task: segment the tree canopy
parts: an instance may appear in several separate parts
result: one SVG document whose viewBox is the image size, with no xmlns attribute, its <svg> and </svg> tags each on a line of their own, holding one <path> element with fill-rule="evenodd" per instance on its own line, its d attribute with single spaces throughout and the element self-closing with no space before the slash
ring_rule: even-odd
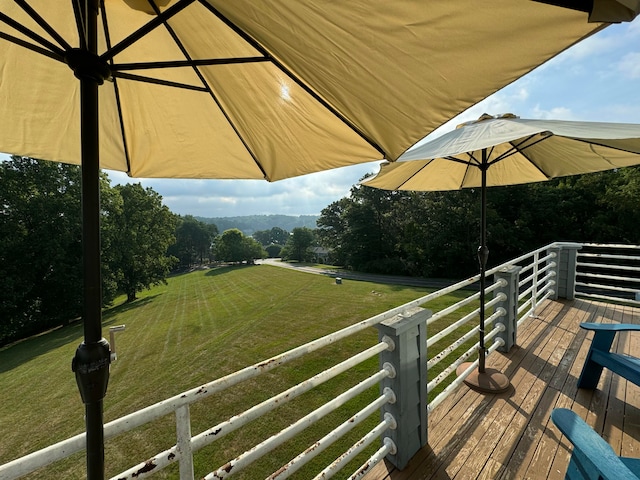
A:
<svg viewBox="0 0 640 480">
<path fill-rule="evenodd" d="M 83 314 L 81 195 L 80 168 L 76 166 L 13 156 L 9 161 L 0 162 L 0 314 L 0 344 L 27 336 L 67 322 Z M 126 293 L 131 301 L 137 291 L 163 281 L 174 261 L 167 253 L 168 246 L 174 242 L 176 218 L 161 202 L 162 197 L 151 189 L 144 189 L 140 184 L 111 187 L 107 175 L 100 175 L 103 303 L 108 306 L 118 293 Z"/>
<path fill-rule="evenodd" d="M 171 269 L 178 261 L 175 257 L 167 255 L 167 250 L 175 241 L 177 218 L 162 202 L 162 197 L 151 188 L 145 188 L 138 184 L 116 185 L 115 189 L 121 196 L 122 202 L 111 212 L 113 228 L 108 262 L 111 269 L 116 274 L 119 289 L 126 294 L 128 302 L 135 300 L 137 292 L 156 284 L 163 283 Z"/>
<path fill-rule="evenodd" d="M 80 195 L 80 174 L 78 168 L 53 162 L 39 162 L 28 158 L 12 157 L 11 161 L 0 163 L 0 255 L 0 345 L 3 338 L 12 338 L 20 331 L 31 334 L 82 314 L 82 283 Z M 105 178 L 101 176 L 101 188 L 105 188 Z"/>
<path fill-rule="evenodd" d="M 254 232 L 253 237 L 264 246 L 273 245 L 279 245 L 284 246 L 289 238 L 290 235 L 289 232 L 279 227 L 273 227 L 268 230 L 262 230 Z"/>
<path fill-rule="evenodd" d="M 238 229 L 227 229 L 216 239 L 214 247 L 216 260 L 235 263 L 246 262 L 252 263 L 256 259 L 266 257 L 266 253 L 258 241 L 251 237 L 246 236 Z"/>
<path fill-rule="evenodd" d="M 293 230 L 281 252 L 282 259 L 289 260 L 308 261 L 311 257 L 310 247 L 315 244 L 315 235 L 314 230 L 304 227 L 296 227 Z"/>
<path fill-rule="evenodd" d="M 347 267 L 363 271 L 436 277 L 459 278 L 476 273 L 478 268 L 476 253 L 479 242 L 480 189 L 440 192 L 392 192 L 356 185 L 349 196 L 332 203 L 323 210 L 318 221 L 318 235 L 321 244 L 332 248 L 335 261 Z M 489 188 L 487 192 L 487 214 L 489 265 L 495 265 L 552 241 L 566 241 L 639 244 L 640 240 L 640 209 L 636 208 L 640 194 L 640 167 L 629 168 L 565 178 L 533 184 Z"/>
<path fill-rule="evenodd" d="M 211 248 L 218 231 L 216 224 L 207 224 L 190 215 L 177 217 L 176 243 L 169 248 L 169 253 L 178 258 L 180 266 L 187 267 L 197 263 L 202 264 L 211 259 Z"/>
</svg>

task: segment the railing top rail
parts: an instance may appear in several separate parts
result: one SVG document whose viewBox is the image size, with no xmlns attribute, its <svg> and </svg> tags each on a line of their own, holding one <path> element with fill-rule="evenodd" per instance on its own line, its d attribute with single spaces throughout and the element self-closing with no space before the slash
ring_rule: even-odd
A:
<svg viewBox="0 0 640 480">
<path fill-rule="evenodd" d="M 486 271 L 486 274 L 489 275 L 496 273 L 504 267 L 514 265 L 530 258 L 551 248 L 555 246 L 559 246 L 563 245 L 563 242 L 556 242 L 544 246 L 537 249 L 529 252 L 518 257 L 507 261 L 493 268 Z M 477 277 L 479 280 L 479 275 Z"/>
<path fill-rule="evenodd" d="M 583 245 L 587 247 L 606 248 L 625 249 L 633 249 L 640 250 L 640 245 L 618 244 L 613 244 L 591 243 L 584 243 L 581 245 Z"/>
</svg>

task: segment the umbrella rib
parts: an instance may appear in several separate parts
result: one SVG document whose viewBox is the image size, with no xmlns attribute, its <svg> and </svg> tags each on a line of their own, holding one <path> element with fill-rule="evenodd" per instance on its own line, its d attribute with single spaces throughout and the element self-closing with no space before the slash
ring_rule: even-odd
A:
<svg viewBox="0 0 640 480">
<path fill-rule="evenodd" d="M 164 68 L 190 67 L 205 66 L 219 65 L 240 64 L 249 63 L 268 62 L 270 59 L 263 57 L 242 57 L 238 58 L 226 58 L 190 60 L 165 61 L 141 63 L 135 63 L 113 64 L 111 70 L 119 71 L 130 70 L 161 69 Z"/>
<path fill-rule="evenodd" d="M 475 163 L 468 161 L 463 160 L 453 156 L 446 156 L 448 157 L 443 157 L 444 159 L 458 163 L 468 166 L 477 166 Z M 469 157 L 475 161 L 476 161 L 472 154 L 470 152 Z"/>
<path fill-rule="evenodd" d="M 125 124 L 122 112 L 122 105 L 120 96 L 119 87 L 117 79 L 113 76 L 113 80 L 115 98 L 118 115 L 120 130 L 122 138 L 124 154 L 127 167 L 127 173 L 131 173 L 131 162 L 126 132 L 124 125 Z M 102 17 L 102 21 L 106 44 L 108 48 L 112 47 L 109 29 L 108 27 L 107 12 L 105 7 L 104 0 L 100 0 L 100 6 L 103 13 Z M 113 63 L 111 59 L 110 61 L 111 65 Z"/>
<path fill-rule="evenodd" d="M 72 4 L 74 12 L 74 17 L 76 21 L 76 26 L 78 35 L 79 43 L 81 49 L 86 50 L 87 48 L 87 44 L 85 34 L 85 23 L 80 5 L 78 0 L 73 0 Z M 101 7 L 105 6 L 101 1 Z"/>
<path fill-rule="evenodd" d="M 269 178 L 260 161 L 247 143 L 217 97 L 208 84 L 202 73 L 195 64 L 192 67 L 194 72 L 198 77 L 202 83 L 203 86 L 200 91 L 207 92 L 215 103 L 220 111 L 227 121 L 229 125 L 233 130 L 239 140 L 243 145 L 250 156 L 265 178 Z M 166 22 L 164 22 L 164 26 L 167 30 L 180 50 L 187 60 L 189 62 L 193 62 L 193 60 L 171 26 Z M 159 12 L 158 7 L 153 4 L 152 5 L 157 14 Z"/>
<path fill-rule="evenodd" d="M 63 58 L 65 53 L 63 49 L 56 45 L 9 17 L 5 14 L 0 12 L 0 21 L 1 21 L 18 31 L 37 43 L 41 45 L 41 48 L 47 49 L 55 55 L 57 55 L 61 58 Z M 15 41 L 13 42 L 27 47 L 28 42 L 19 42 Z M 43 53 L 42 51 L 35 48 L 30 48 L 31 50 Z M 8 37 L 15 38 L 15 37 L 8 35 Z"/>
<path fill-rule="evenodd" d="M 161 13 L 159 11 L 155 18 L 120 42 L 114 46 L 110 48 L 100 56 L 101 60 L 106 61 L 112 59 L 116 55 L 124 50 L 153 30 L 159 26 L 166 23 L 166 21 L 174 16 L 196 0 L 180 0 L 178 3 Z"/>
<path fill-rule="evenodd" d="M 66 40 L 39 15 L 31 6 L 27 4 L 25 0 L 14 0 L 34 21 L 54 39 L 56 40 L 61 47 L 65 50 L 71 49 L 71 47 Z"/>
<path fill-rule="evenodd" d="M 117 78 L 121 78 L 129 80 L 161 85 L 166 86 L 184 89 L 197 91 L 204 92 L 209 92 L 208 88 L 200 86 L 186 84 L 164 80 L 143 76 L 131 74 L 123 72 L 113 72 L 112 76 Z"/>
<path fill-rule="evenodd" d="M 66 62 L 63 56 L 59 54 L 46 49 L 40 46 L 27 42 L 24 40 L 5 33 L 0 31 L 0 37 L 10 42 L 30 50 L 48 57 L 61 62 Z"/>
<path fill-rule="evenodd" d="M 526 145 L 524 144 L 539 134 L 533 134 L 523 139 L 520 143 L 516 143 L 510 142 L 511 148 L 494 159 L 489 162 L 490 166 L 515 154 L 520 153 L 524 155 L 523 151 L 551 137 L 553 135 L 547 135 L 537 139 L 533 142 Z"/>
<path fill-rule="evenodd" d="M 379 145 L 356 125 L 347 118 L 332 105 L 281 63 L 269 52 L 260 44 L 226 17 L 217 9 L 208 2 L 201 0 L 197 0 L 236 33 L 244 39 L 244 40 L 270 60 L 279 70 L 285 74 L 300 87 L 351 129 L 371 146 L 386 158 L 388 158 L 383 148 Z"/>
<path fill-rule="evenodd" d="M 622 152 L 636 154 L 640 153 L 639 151 L 635 150 L 631 150 L 623 148 L 609 146 L 595 141 L 581 138 L 573 137 L 567 137 L 575 141 L 589 144 L 592 146 L 597 146 L 605 148 L 610 148 Z M 600 157 L 606 160 L 601 154 Z"/>
</svg>

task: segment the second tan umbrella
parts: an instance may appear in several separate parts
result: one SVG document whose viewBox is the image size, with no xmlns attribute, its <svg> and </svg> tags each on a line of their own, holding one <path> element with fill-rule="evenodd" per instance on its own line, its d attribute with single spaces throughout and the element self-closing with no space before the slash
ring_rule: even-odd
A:
<svg viewBox="0 0 640 480">
<path fill-rule="evenodd" d="M 465 381 L 471 388 L 486 392 L 500 392 L 509 388 L 509 380 L 503 373 L 485 367 L 486 350 L 484 338 L 486 267 L 489 252 L 486 240 L 486 187 L 537 182 L 559 177 L 601 171 L 640 164 L 640 125 L 608 123 L 521 119 L 513 114 L 493 116 L 485 114 L 476 121 L 464 123 L 454 130 L 438 138 L 409 150 L 394 163 L 384 163 L 376 176 L 362 182 L 363 185 L 389 190 L 428 191 L 440 191 L 476 187 L 481 188 L 481 228 L 478 255 L 480 270 L 480 311 L 479 366 Z"/>
</svg>

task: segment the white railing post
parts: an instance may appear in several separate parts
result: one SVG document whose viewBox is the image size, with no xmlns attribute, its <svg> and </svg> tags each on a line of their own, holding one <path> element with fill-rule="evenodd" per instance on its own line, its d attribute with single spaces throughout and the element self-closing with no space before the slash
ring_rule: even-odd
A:
<svg viewBox="0 0 640 480">
<path fill-rule="evenodd" d="M 505 330 L 496 335 L 497 338 L 503 338 L 504 344 L 497 349 L 506 353 L 516 344 L 517 338 L 518 307 L 519 287 L 519 273 L 522 267 L 518 266 L 507 266 L 494 274 L 494 280 L 502 285 L 494 291 L 494 299 L 503 294 L 505 298 L 494 305 L 494 312 L 501 308 L 506 311 L 506 315 L 497 322 L 504 324 Z"/>
<path fill-rule="evenodd" d="M 532 316 L 535 315 L 537 304 L 537 292 L 538 276 L 540 256 L 538 251 L 534 252 L 533 260 L 532 283 L 531 302 L 531 306 Z"/>
<path fill-rule="evenodd" d="M 191 433 L 190 410 L 189 405 L 184 405 L 176 409 L 175 414 L 176 418 L 177 450 L 179 457 L 179 464 L 180 480 L 194 480 L 194 474 L 193 457 L 191 443 Z"/>
<path fill-rule="evenodd" d="M 577 251 L 582 248 L 582 244 L 578 243 L 568 243 L 560 242 L 551 245 L 547 252 L 551 253 L 555 253 L 556 257 L 550 261 L 556 263 L 555 269 L 556 273 L 555 278 L 556 283 L 555 288 L 555 292 L 551 299 L 556 300 L 559 298 L 565 298 L 572 301 L 575 297 L 577 257 Z"/>
<path fill-rule="evenodd" d="M 383 322 L 377 326 L 380 339 L 387 338 L 393 342 L 393 349 L 381 352 L 379 356 L 381 366 L 388 362 L 396 369 L 395 378 L 386 378 L 380 383 L 381 393 L 386 388 L 390 388 L 396 394 L 396 402 L 382 406 L 381 417 L 388 413 L 394 417 L 398 427 L 394 430 L 388 430 L 383 436 L 391 439 L 397 447 L 396 453 L 387 455 L 387 459 L 399 469 L 403 469 L 409 461 L 427 442 L 427 347 L 426 322 L 431 316 L 431 311 L 416 307 Z"/>
</svg>

